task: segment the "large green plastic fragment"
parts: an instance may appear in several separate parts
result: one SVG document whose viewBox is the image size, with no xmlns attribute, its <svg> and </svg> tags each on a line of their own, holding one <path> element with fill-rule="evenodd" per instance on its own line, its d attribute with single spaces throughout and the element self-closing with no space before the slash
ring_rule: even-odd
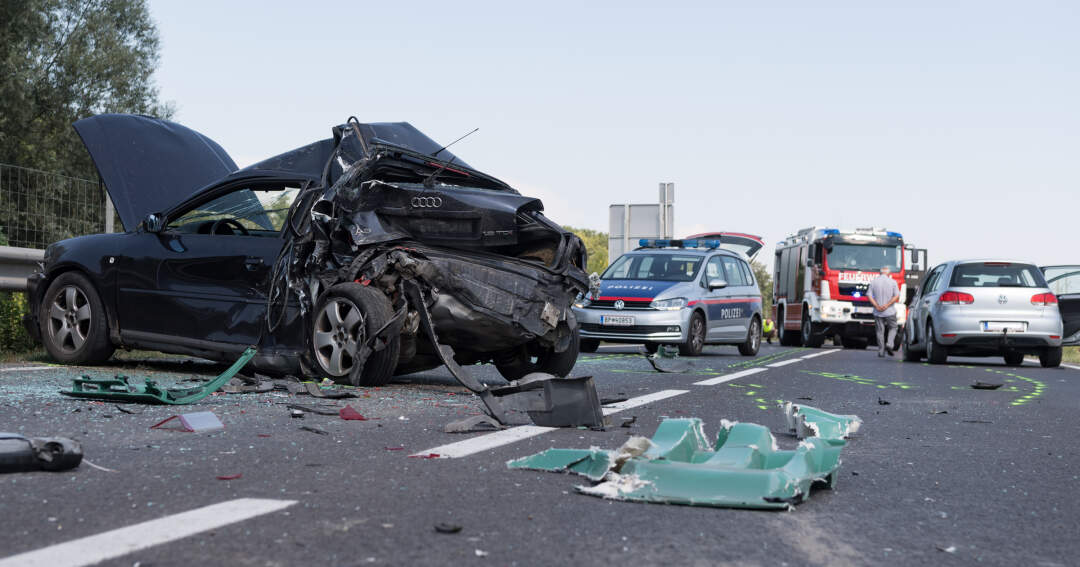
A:
<svg viewBox="0 0 1080 567">
<path fill-rule="evenodd" d="M 812 438 L 802 441 L 795 450 L 780 450 L 768 428 L 757 424 L 723 422 L 715 443 L 710 443 L 698 418 L 663 420 L 651 440 L 630 441 L 618 451 L 552 449 L 539 454 L 509 462 L 508 467 L 552 471 L 573 472 L 601 482 L 593 486 L 579 486 L 577 490 L 585 494 L 620 500 L 703 506 L 768 509 L 783 509 L 808 498 L 812 484 L 819 482 L 831 487 L 835 485 L 844 440 Z M 636 442 L 637 449 L 627 447 Z"/>
<path fill-rule="evenodd" d="M 782 406 L 790 429 L 798 438 L 817 437 L 830 441 L 840 441 L 857 432 L 863 422 L 858 416 L 833 414 L 816 408 L 787 402 Z"/>
<path fill-rule="evenodd" d="M 255 347 L 248 347 L 236 362 L 217 377 L 201 387 L 178 389 L 163 389 L 157 386 L 156 382 L 148 379 L 142 384 L 130 384 L 127 376 L 120 376 L 110 379 L 92 379 L 85 375 L 73 380 L 72 390 L 61 390 L 62 394 L 73 397 L 104 400 L 120 403 L 135 403 L 181 405 L 194 403 L 208 396 L 219 389 L 235 376 L 256 354 Z"/>
</svg>

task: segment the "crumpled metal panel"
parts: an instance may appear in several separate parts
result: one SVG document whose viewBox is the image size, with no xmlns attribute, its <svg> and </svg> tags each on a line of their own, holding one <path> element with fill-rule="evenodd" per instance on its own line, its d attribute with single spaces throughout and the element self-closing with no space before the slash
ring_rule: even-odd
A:
<svg viewBox="0 0 1080 567">
<path fill-rule="evenodd" d="M 836 484 L 841 452 L 846 443 L 842 438 L 829 439 L 813 437 L 803 440 L 795 450 L 780 450 L 768 428 L 761 425 L 723 421 L 715 443 L 709 442 L 700 419 L 664 419 L 651 439 L 633 438 L 617 451 L 556 449 L 508 462 L 508 467 L 580 474 L 600 484 L 577 487 L 580 493 L 620 500 L 717 507 L 783 509 L 808 498 L 812 483 L 823 483 L 830 488 Z M 831 424 L 838 417 L 816 409 L 816 414 L 804 414 L 811 424 L 816 418 Z"/>
</svg>

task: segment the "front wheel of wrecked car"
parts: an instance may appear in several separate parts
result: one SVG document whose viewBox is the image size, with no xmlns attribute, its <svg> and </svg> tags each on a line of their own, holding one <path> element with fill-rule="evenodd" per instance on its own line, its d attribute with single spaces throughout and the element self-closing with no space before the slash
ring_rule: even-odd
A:
<svg viewBox="0 0 1080 567">
<path fill-rule="evenodd" d="M 354 386 L 377 386 L 385 384 L 392 377 L 400 347 L 400 338 L 395 334 L 385 338 L 376 339 L 373 349 L 365 361 L 359 360 L 361 347 L 393 318 L 393 310 L 388 298 L 378 290 L 355 283 L 344 283 L 333 286 L 321 297 L 315 308 L 311 336 L 311 354 L 318 370 L 337 381 L 347 381 Z"/>
<path fill-rule="evenodd" d="M 39 316 L 42 340 L 49 354 L 58 361 L 69 364 L 96 364 L 108 360 L 115 349 L 109 338 L 108 323 L 104 306 L 94 286 L 86 276 L 77 272 L 66 272 L 57 277 L 46 290 L 40 307 Z"/>
<path fill-rule="evenodd" d="M 582 338 L 579 342 L 579 351 L 583 353 L 595 353 L 598 349 L 600 341 L 595 339 L 586 339 Z"/>
<path fill-rule="evenodd" d="M 530 353 L 528 346 L 524 345 L 515 350 L 495 359 L 495 364 L 497 369 L 503 377 L 509 381 L 517 380 L 533 372 L 541 372 L 563 377 L 568 375 L 576 363 L 580 350 L 579 328 L 575 328 L 572 332 L 569 346 L 565 351 L 560 353 L 544 347 L 537 356 Z"/>
</svg>

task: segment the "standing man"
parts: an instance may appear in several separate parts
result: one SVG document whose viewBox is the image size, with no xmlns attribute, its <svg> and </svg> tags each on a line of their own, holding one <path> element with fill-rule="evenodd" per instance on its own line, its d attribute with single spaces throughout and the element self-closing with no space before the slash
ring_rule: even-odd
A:
<svg viewBox="0 0 1080 567">
<path fill-rule="evenodd" d="M 886 351 L 891 356 L 893 356 L 892 346 L 894 342 L 897 329 L 896 311 L 894 305 L 900 298 L 899 288 L 895 281 L 890 275 L 891 271 L 888 266 L 883 266 L 880 271 L 880 275 L 870 282 L 867 296 L 874 308 L 875 325 L 878 344 L 878 357 L 884 357 Z"/>
</svg>

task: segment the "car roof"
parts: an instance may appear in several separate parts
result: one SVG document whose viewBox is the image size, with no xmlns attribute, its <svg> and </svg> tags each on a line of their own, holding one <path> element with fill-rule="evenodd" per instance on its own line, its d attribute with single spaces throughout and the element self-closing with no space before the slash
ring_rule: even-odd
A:
<svg viewBox="0 0 1080 567">
<path fill-rule="evenodd" d="M 952 264 L 985 263 L 1001 263 L 1022 264 L 1036 266 L 1037 264 L 1030 261 L 1010 259 L 994 258 L 973 258 L 971 259 L 965 259 L 951 260 L 945 263 Z"/>
</svg>

